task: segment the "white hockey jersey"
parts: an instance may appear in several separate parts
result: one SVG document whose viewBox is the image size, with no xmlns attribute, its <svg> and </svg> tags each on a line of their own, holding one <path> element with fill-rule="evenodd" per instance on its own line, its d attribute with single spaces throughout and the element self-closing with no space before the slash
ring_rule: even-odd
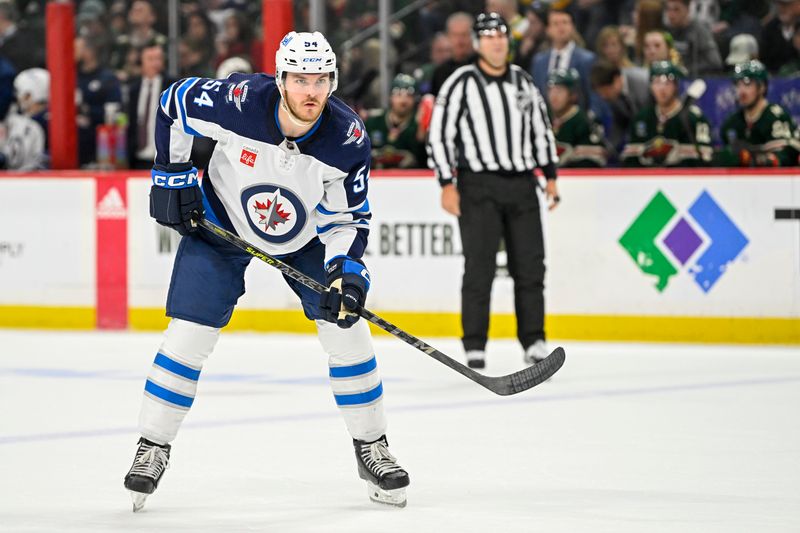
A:
<svg viewBox="0 0 800 533">
<path fill-rule="evenodd" d="M 10 170 L 28 171 L 48 168 L 49 158 L 46 152 L 46 137 L 47 133 L 41 123 L 28 116 L 15 113 L 9 113 L 5 122 L 0 129 L 0 157 L 3 161 L 2 168 Z"/>
<path fill-rule="evenodd" d="M 220 80 L 193 78 L 178 81 L 161 94 L 156 133 L 157 164 L 179 163 L 189 161 L 193 136 L 206 136 L 217 141 L 207 172 L 201 181 L 207 218 L 261 247 L 270 254 L 283 255 L 297 251 L 318 236 L 326 247 L 326 262 L 339 254 L 360 259 L 366 246 L 371 216 L 367 199 L 370 158 L 370 143 L 360 118 L 335 96 L 330 98 L 317 123 L 302 138 L 286 140 L 278 122 L 279 93 L 274 78 L 263 74 L 232 74 L 229 78 Z"/>
</svg>

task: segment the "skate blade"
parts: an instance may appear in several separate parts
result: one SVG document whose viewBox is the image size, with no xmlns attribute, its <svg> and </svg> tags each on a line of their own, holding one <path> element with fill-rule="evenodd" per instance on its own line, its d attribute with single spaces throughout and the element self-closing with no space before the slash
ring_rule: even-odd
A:
<svg viewBox="0 0 800 533">
<path fill-rule="evenodd" d="M 385 490 L 368 481 L 367 483 L 368 497 L 374 502 L 381 504 L 402 508 L 406 506 L 407 502 L 406 493 L 406 489 L 402 488 L 391 490 Z"/>
<path fill-rule="evenodd" d="M 129 491 L 131 495 L 133 502 L 133 512 L 138 512 L 142 510 L 145 504 L 148 494 L 140 493 L 132 491 Z"/>
</svg>

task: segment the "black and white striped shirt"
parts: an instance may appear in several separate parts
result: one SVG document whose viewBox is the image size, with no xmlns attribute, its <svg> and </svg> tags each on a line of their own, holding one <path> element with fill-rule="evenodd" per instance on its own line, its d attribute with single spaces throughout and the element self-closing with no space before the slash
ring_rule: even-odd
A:
<svg viewBox="0 0 800 533">
<path fill-rule="evenodd" d="M 515 65 L 509 65 L 505 75 L 499 78 L 491 77 L 480 70 L 475 62 L 458 69 L 446 80 L 438 94 L 431 119 L 428 142 L 429 165 L 442 185 L 453 182 L 457 169 L 504 174 L 517 174 L 532 171 L 537 165 L 549 180 L 555 178 L 558 159 L 555 140 L 549 120 L 545 102 L 527 72 Z"/>
</svg>

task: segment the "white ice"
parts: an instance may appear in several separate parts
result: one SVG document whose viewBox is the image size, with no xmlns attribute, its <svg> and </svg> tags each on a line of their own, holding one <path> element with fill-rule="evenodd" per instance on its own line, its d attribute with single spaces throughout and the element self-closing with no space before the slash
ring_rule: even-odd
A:
<svg viewBox="0 0 800 533">
<path fill-rule="evenodd" d="M 352 447 L 328 388 L 326 361 L 314 337 L 225 333 L 203 372 L 196 402 L 173 446 L 171 467 L 142 513 L 134 514 L 122 481 L 132 459 L 137 439 L 136 422 L 144 379 L 160 341 L 160 334 L 0 331 L 0 531 L 111 531 L 436 532 L 800 532 L 800 350 L 794 347 L 613 344 L 564 342 L 568 361 L 552 381 L 514 397 L 497 397 L 395 338 L 377 337 L 376 348 L 384 379 L 390 447 L 411 476 L 407 509 L 384 508 L 370 502 L 356 472 Z M 492 341 L 489 348 L 488 374 L 503 374 L 522 368 L 521 349 L 512 341 Z M 455 339 L 430 339 L 443 352 L 459 357 L 461 348 Z"/>
</svg>

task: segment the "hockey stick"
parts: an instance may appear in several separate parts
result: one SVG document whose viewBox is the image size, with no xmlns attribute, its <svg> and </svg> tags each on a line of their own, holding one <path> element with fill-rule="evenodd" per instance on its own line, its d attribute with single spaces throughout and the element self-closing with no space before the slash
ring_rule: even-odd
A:
<svg viewBox="0 0 800 533">
<path fill-rule="evenodd" d="M 417 349 L 496 394 L 504 396 L 519 393 L 542 383 L 548 379 L 560 369 L 565 360 L 565 353 L 562 347 L 557 347 L 543 360 L 534 365 L 508 375 L 494 377 L 480 374 L 439 351 L 421 340 L 378 316 L 365 308 L 359 308 L 357 311 L 360 316 Z M 281 271 L 285 275 L 318 293 L 326 291 L 326 287 L 292 267 L 226 230 L 205 219 L 194 220 L 200 226 L 254 257 Z"/>
<path fill-rule="evenodd" d="M 682 108 L 679 114 L 681 124 L 690 141 L 694 146 L 700 161 L 703 161 L 702 154 L 700 147 L 697 141 L 695 133 L 692 129 L 689 117 L 689 108 L 695 101 L 700 99 L 707 89 L 707 85 L 703 79 L 696 79 L 687 88 L 682 104 Z"/>
</svg>

